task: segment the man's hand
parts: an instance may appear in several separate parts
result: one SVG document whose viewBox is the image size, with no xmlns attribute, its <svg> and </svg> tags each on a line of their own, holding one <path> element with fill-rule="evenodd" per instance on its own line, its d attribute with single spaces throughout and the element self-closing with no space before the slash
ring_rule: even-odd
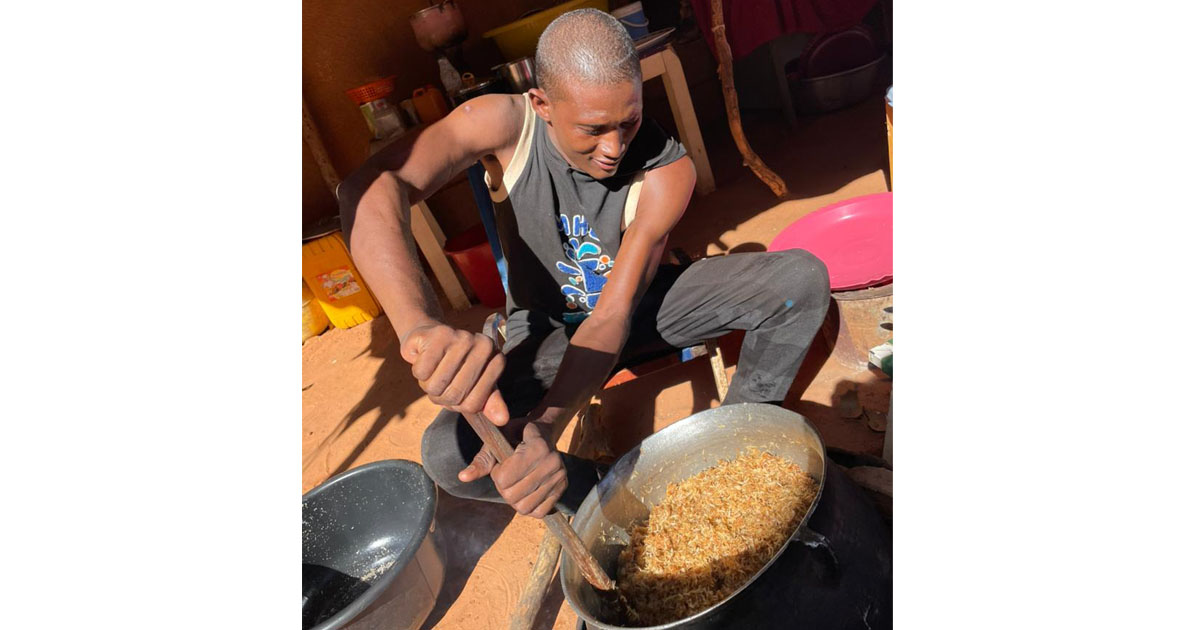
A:
<svg viewBox="0 0 1200 630">
<path fill-rule="evenodd" d="M 502 427 L 509 419 L 509 413 L 496 384 L 505 366 L 505 359 L 491 339 L 481 334 L 474 334 L 436 322 L 414 327 L 401 341 L 401 356 L 412 365 L 412 372 L 418 383 L 434 403 L 459 413 L 481 413 L 494 424 Z"/>
<path fill-rule="evenodd" d="M 567 489 L 567 476 L 562 457 L 549 443 L 552 428 L 544 422 L 530 421 L 525 424 L 522 434 L 523 441 L 517 445 L 512 456 L 499 465 L 486 449 L 481 449 L 469 466 L 458 474 L 462 482 L 470 482 L 490 474 L 503 499 L 520 514 L 542 519 L 553 510 L 555 503 Z"/>
</svg>

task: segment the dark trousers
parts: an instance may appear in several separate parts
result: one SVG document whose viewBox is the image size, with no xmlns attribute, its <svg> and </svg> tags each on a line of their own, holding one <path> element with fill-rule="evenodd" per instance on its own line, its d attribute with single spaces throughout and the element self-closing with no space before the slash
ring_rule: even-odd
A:
<svg viewBox="0 0 1200 630">
<path fill-rule="evenodd" d="M 824 319 L 830 301 L 829 282 L 825 264 L 804 250 L 738 254 L 704 259 L 688 266 L 661 266 L 633 315 L 630 335 L 618 360 L 618 368 L 669 349 L 689 347 L 736 330 L 746 331 L 738 363 L 724 403 L 756 402 L 775 403 L 782 401 Z M 525 415 L 539 403 L 551 385 L 574 329 L 536 313 L 517 311 L 508 320 L 504 350 L 507 365 L 498 385 L 514 419 Z M 489 476 L 465 484 L 456 477 L 481 448 L 481 442 L 461 415 L 443 410 L 425 432 L 422 443 L 422 465 L 437 485 L 455 496 L 503 502 Z M 558 503 L 558 509 L 572 514 L 603 474 L 603 469 L 589 461 L 563 453 L 568 473 L 568 488 Z"/>
</svg>

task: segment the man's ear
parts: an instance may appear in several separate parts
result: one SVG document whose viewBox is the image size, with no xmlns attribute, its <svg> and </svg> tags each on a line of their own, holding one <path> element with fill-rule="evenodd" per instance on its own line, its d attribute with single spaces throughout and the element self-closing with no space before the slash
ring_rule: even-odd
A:
<svg viewBox="0 0 1200 630">
<path fill-rule="evenodd" d="M 551 122 L 550 115 L 551 102 L 543 89 L 537 88 L 531 88 L 529 91 L 531 104 L 534 109 L 536 114 L 548 124 Z"/>
</svg>

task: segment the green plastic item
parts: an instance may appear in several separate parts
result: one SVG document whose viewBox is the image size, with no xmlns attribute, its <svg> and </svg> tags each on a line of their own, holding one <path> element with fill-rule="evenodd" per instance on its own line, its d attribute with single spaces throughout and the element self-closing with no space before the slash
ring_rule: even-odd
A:
<svg viewBox="0 0 1200 630">
<path fill-rule="evenodd" d="M 869 352 L 869 362 L 881 370 L 890 378 L 893 376 L 892 368 L 893 364 L 893 350 L 892 339 L 890 339 L 884 344 L 872 348 Z"/>
</svg>

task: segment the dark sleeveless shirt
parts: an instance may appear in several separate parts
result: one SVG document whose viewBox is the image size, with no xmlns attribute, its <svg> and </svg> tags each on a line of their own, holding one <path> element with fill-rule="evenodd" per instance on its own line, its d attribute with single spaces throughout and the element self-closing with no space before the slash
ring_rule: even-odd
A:
<svg viewBox="0 0 1200 630">
<path fill-rule="evenodd" d="M 546 123 L 534 113 L 527 92 L 524 96 L 526 111 L 521 137 L 498 190 L 492 192 L 499 238 L 507 261 L 509 290 L 507 310 L 510 317 L 518 311 L 533 311 L 561 323 L 579 324 L 594 308 L 616 260 L 622 237 L 622 218 L 627 225 L 633 221 L 644 172 L 675 162 L 685 155 L 685 148 L 651 120 L 645 119 L 614 175 L 600 181 L 572 167 L 550 141 Z"/>
</svg>

